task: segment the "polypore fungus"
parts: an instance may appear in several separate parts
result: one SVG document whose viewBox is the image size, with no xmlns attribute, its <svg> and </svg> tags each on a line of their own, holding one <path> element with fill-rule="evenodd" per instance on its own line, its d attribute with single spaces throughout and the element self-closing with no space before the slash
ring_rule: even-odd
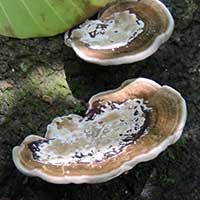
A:
<svg viewBox="0 0 200 200">
<path fill-rule="evenodd" d="M 92 97 L 89 102 L 89 107 L 85 117 L 72 114 L 54 119 L 52 123 L 48 126 L 46 136 L 42 137 L 31 135 L 26 138 L 21 145 L 13 149 L 13 159 L 16 166 L 22 173 L 32 176 L 37 176 L 49 182 L 61 184 L 74 183 L 98 183 L 107 181 L 131 169 L 137 164 L 141 162 L 150 160 L 154 158 L 171 144 L 175 143 L 181 135 L 186 119 L 186 107 L 185 102 L 181 95 L 173 89 L 167 86 L 161 86 L 151 80 L 140 78 L 133 81 L 126 81 L 120 88 L 98 94 Z"/>
<path fill-rule="evenodd" d="M 159 48 L 161 44 L 168 40 L 173 31 L 174 25 L 173 19 L 169 11 L 165 6 L 165 5 L 158 0 L 126 0 L 122 1 L 115 1 L 105 8 L 99 15 L 97 20 L 89 20 L 75 29 L 66 33 L 65 38 L 65 43 L 73 48 L 77 55 L 88 62 L 96 63 L 100 65 L 117 65 L 127 63 L 131 63 L 142 60 L 150 56 Z"/>
</svg>

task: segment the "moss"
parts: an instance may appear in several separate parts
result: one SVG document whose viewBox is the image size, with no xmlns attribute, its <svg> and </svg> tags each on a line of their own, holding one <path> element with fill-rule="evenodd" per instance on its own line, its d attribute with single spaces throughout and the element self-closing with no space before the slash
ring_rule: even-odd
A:
<svg viewBox="0 0 200 200">
<path fill-rule="evenodd" d="M 86 108 L 84 107 L 79 103 L 75 104 L 75 105 L 73 109 L 73 112 L 80 115 L 84 115 L 86 111 Z"/>
</svg>

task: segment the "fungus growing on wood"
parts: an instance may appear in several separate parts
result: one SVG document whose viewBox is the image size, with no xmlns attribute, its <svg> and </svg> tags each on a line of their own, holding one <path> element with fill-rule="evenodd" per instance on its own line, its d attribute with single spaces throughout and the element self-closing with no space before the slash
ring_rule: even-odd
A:
<svg viewBox="0 0 200 200">
<path fill-rule="evenodd" d="M 174 22 L 169 10 L 165 6 L 165 5 L 158 0 L 127 0 L 123 1 L 114 1 L 103 10 L 99 15 L 97 20 L 88 20 L 77 28 L 66 33 L 65 38 L 65 42 L 68 46 L 72 47 L 78 56 L 87 61 L 101 65 L 117 65 L 127 63 L 131 63 L 145 59 L 157 51 L 161 44 L 167 41 L 173 32 Z"/>
<path fill-rule="evenodd" d="M 124 172 L 133 168 L 136 164 L 153 159 L 170 145 L 174 143 L 180 138 L 186 119 L 186 108 L 185 101 L 177 91 L 167 86 L 162 86 L 148 79 L 140 78 L 133 81 L 127 81 L 118 89 L 100 93 L 92 97 L 89 102 L 89 107 L 85 117 L 72 114 L 54 119 L 52 123 L 48 126 L 46 134 L 44 138 L 39 136 L 31 135 L 26 138 L 21 145 L 13 148 L 13 159 L 16 166 L 22 173 L 31 176 L 37 176 L 49 182 L 60 184 L 75 183 L 98 183 L 107 181 L 118 176 Z"/>
</svg>

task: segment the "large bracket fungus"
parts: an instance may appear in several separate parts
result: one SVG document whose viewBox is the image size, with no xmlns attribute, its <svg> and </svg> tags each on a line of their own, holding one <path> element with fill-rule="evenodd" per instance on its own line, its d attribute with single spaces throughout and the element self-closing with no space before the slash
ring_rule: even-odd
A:
<svg viewBox="0 0 200 200">
<path fill-rule="evenodd" d="M 65 42 L 68 46 L 72 47 L 78 56 L 87 61 L 101 65 L 117 65 L 127 63 L 131 63 L 145 59 L 157 51 L 161 44 L 167 41 L 173 32 L 174 26 L 174 21 L 169 11 L 161 1 L 157 0 L 126 0 L 122 1 L 115 1 L 108 5 L 99 15 L 97 20 L 89 20 L 75 29 L 66 33 L 65 38 Z"/>
<path fill-rule="evenodd" d="M 186 105 L 184 100 L 178 92 L 167 86 L 161 86 L 153 81 L 142 78 L 130 81 L 127 81 L 118 89 L 100 93 L 92 97 L 89 102 L 89 107 L 85 117 L 72 114 L 54 119 L 52 123 L 48 126 L 46 136 L 42 137 L 31 135 L 26 138 L 21 145 L 13 149 L 13 159 L 16 166 L 22 173 L 32 176 L 37 176 L 49 182 L 60 184 L 75 183 L 98 183 L 107 181 L 133 168 L 136 164 L 153 159 L 170 145 L 176 142 L 180 137 L 186 121 Z"/>
</svg>

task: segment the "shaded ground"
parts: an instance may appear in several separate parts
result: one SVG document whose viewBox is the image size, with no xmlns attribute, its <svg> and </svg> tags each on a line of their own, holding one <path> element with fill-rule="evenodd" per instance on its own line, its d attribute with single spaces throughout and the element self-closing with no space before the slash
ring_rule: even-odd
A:
<svg viewBox="0 0 200 200">
<path fill-rule="evenodd" d="M 157 53 L 144 61 L 134 64 L 116 67 L 100 67 L 86 63 L 76 57 L 72 51 L 63 45 L 63 35 L 51 38 L 27 40 L 18 40 L 0 37 L 0 153 L 0 200 L 52 200 L 94 200 L 121 200 L 125 199 L 173 200 L 200 200 L 200 100 L 200 0 L 165 0 L 165 2 L 174 15 L 176 26 L 173 36 Z M 82 108 L 77 100 L 71 96 L 71 91 L 76 98 L 87 100 L 93 94 L 100 91 L 117 87 L 126 79 L 140 76 L 153 79 L 161 84 L 168 84 L 181 92 L 188 104 L 188 120 L 182 138 L 175 144 L 153 161 L 140 164 L 128 173 L 104 184 L 88 185 L 55 185 L 47 183 L 37 178 L 27 178 L 16 170 L 11 158 L 12 148 L 20 143 L 29 134 L 44 135 L 47 124 L 56 116 L 67 114 L 71 112 L 82 113 Z"/>
</svg>

